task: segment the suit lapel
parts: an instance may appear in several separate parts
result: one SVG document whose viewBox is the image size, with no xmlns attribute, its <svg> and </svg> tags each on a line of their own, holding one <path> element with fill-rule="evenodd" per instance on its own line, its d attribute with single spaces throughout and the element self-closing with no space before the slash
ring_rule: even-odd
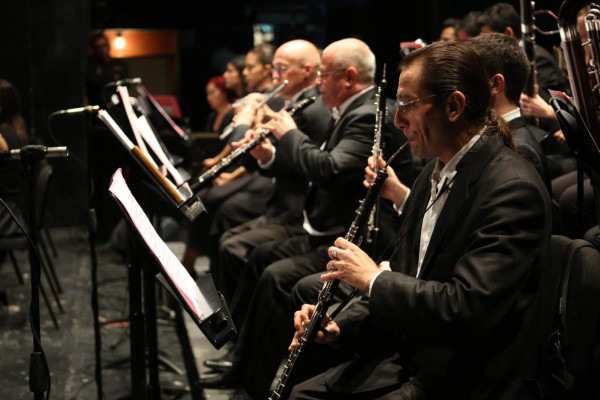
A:
<svg viewBox="0 0 600 400">
<path fill-rule="evenodd" d="M 457 173 L 449 190 L 447 199 L 437 221 L 421 267 L 421 277 L 426 277 L 431 267 L 430 264 L 434 254 L 436 254 L 440 245 L 448 230 L 457 224 L 463 222 L 463 218 L 464 214 L 462 212 L 469 197 L 469 187 L 476 181 L 491 158 L 503 145 L 500 138 L 489 136 L 484 136 L 471 148 L 459 163 L 457 167 Z"/>
<path fill-rule="evenodd" d="M 371 98 L 374 98 L 374 88 L 372 88 L 355 99 L 349 104 L 347 108 L 340 117 L 340 118 L 332 129 L 331 134 L 327 136 L 325 149 L 329 150 L 336 146 L 339 141 L 340 141 L 344 131 L 344 127 L 346 124 L 345 117 L 354 110 L 361 106 Z"/>
</svg>

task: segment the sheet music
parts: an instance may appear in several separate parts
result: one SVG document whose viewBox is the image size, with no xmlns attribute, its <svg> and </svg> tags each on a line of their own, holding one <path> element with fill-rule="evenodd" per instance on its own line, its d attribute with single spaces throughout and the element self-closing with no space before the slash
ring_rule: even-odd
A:
<svg viewBox="0 0 600 400">
<path fill-rule="evenodd" d="M 110 115 L 106 110 L 102 109 L 98 111 L 98 117 L 106 123 L 110 129 L 115 135 L 120 142 L 128 149 L 130 150 L 134 147 L 133 143 L 121 129 L 119 126 Z"/>
<path fill-rule="evenodd" d="M 135 113 L 131 104 L 131 101 L 128 90 L 126 86 L 117 86 L 117 90 L 121 98 L 122 103 L 124 107 L 126 114 L 134 135 L 136 141 L 138 146 L 146 155 L 154 165 L 158 168 L 149 154 L 144 142 L 139 131 L 138 127 L 136 122 L 137 120 Z"/>
<path fill-rule="evenodd" d="M 139 205 L 129 189 L 122 174 L 120 167 L 113 175 L 111 184 L 109 190 L 120 203 L 126 211 L 129 217 L 152 253 L 156 256 L 165 272 L 176 287 L 174 289 L 178 290 L 189 307 L 195 314 L 200 321 L 214 313 L 215 310 L 210 307 L 207 300 L 197 288 L 196 284 L 187 271 L 173 253 L 159 236 L 143 210 Z"/>
<path fill-rule="evenodd" d="M 146 88 L 142 84 L 140 86 L 145 95 L 151 102 L 154 106 L 173 129 L 181 138 L 186 139 L 187 135 L 173 120 L 164 109 L 156 100 Z"/>
<path fill-rule="evenodd" d="M 137 126 L 140 134 L 143 139 L 157 156 L 161 163 L 163 164 L 174 179 L 177 186 L 181 186 L 184 182 L 182 177 L 178 170 L 174 167 L 158 141 L 148 121 L 144 115 L 137 118 Z"/>
</svg>

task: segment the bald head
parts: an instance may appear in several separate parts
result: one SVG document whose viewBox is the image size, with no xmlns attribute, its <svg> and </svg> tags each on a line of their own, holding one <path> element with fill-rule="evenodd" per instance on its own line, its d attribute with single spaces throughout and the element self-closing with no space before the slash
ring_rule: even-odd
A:
<svg viewBox="0 0 600 400">
<path fill-rule="evenodd" d="M 277 49 L 275 54 L 281 56 L 285 56 L 288 60 L 292 60 L 299 65 L 304 65 L 309 64 L 313 66 L 315 70 L 319 68 L 320 64 L 320 50 L 312 43 L 305 40 L 293 40 L 283 44 Z"/>
<path fill-rule="evenodd" d="M 317 73 L 321 63 L 320 50 L 312 43 L 305 40 L 293 40 L 283 44 L 276 50 L 273 61 L 273 80 L 275 85 L 281 84 L 284 80 L 288 80 L 288 84 L 281 93 L 281 96 L 286 99 L 290 99 L 304 89 L 316 83 Z"/>
<path fill-rule="evenodd" d="M 332 43 L 325 48 L 323 52 L 323 56 L 327 55 L 335 60 L 334 65 L 336 69 L 340 69 L 350 67 L 355 67 L 358 72 L 358 76 L 361 83 L 369 85 L 374 83 L 376 63 L 375 56 L 367 44 L 360 40 L 355 38 L 347 38 Z"/>
</svg>

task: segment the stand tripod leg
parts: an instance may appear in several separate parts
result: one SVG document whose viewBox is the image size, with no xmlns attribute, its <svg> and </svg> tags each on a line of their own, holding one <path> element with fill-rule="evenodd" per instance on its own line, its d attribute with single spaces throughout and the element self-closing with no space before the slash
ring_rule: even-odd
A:
<svg viewBox="0 0 600 400">
<path fill-rule="evenodd" d="M 50 303 L 49 302 L 46 292 L 43 286 L 40 283 L 39 289 L 45 304 L 47 308 L 54 325 L 57 330 L 59 329 L 59 325 L 57 320 Z"/>
<path fill-rule="evenodd" d="M 103 399 L 101 353 L 101 337 L 99 317 L 98 292 L 97 271 L 97 257 L 95 243 L 96 237 L 97 225 L 95 209 L 88 209 L 88 233 L 90 249 L 91 269 L 91 303 L 93 314 L 93 318 L 94 336 L 95 344 L 94 348 L 95 352 L 95 377 L 97 389 L 97 399 L 99 400 Z"/>
<path fill-rule="evenodd" d="M 146 331 L 148 354 L 148 364 L 149 384 L 147 391 L 150 400 L 160 400 L 160 382 L 158 366 L 159 361 L 158 350 L 158 340 L 156 306 L 155 287 L 154 274 L 147 270 L 151 267 L 149 265 L 143 270 L 144 288 L 144 307 L 146 315 Z"/>
<path fill-rule="evenodd" d="M 65 313 L 64 312 L 62 305 L 58 296 L 57 290 L 54 286 L 51 278 L 49 275 L 48 269 L 46 264 L 44 260 L 40 258 L 40 264 L 44 273 L 45 276 L 50 288 L 52 294 L 56 302 L 58 308 L 61 314 Z"/>
<path fill-rule="evenodd" d="M 189 338 L 185 324 L 184 315 L 180 306 L 175 304 L 175 312 L 176 330 L 181 346 L 182 356 L 185 366 L 192 397 L 193 400 L 205 400 L 204 390 L 200 381 L 200 377 L 192 348 L 190 344 Z"/>
<path fill-rule="evenodd" d="M 23 285 L 24 284 L 23 277 L 16 259 L 12 250 L 8 250 L 8 253 L 10 258 L 18 280 L 21 285 Z"/>
<path fill-rule="evenodd" d="M 132 259 L 129 265 L 129 288 L 130 294 L 129 298 L 130 318 L 130 342 L 132 399 L 137 400 L 141 400 L 146 398 L 145 388 L 146 390 L 145 351 L 146 347 L 145 332 L 145 317 L 143 313 L 142 302 L 142 275 L 139 257 L 134 250 L 129 253 Z"/>
<path fill-rule="evenodd" d="M 44 240 L 42 235 L 40 233 L 39 247 L 42 251 L 42 256 L 47 267 L 46 269 L 50 272 L 49 278 L 50 276 L 54 284 L 58 293 L 61 294 L 63 293 L 61 285 L 57 275 L 56 274 L 55 269 L 53 263 L 49 254 Z"/>
<path fill-rule="evenodd" d="M 58 258 L 58 254 L 51 235 L 50 234 L 49 230 L 47 228 L 43 227 L 41 231 L 41 233 L 40 237 L 43 235 L 45 235 L 51 250 L 54 257 L 54 258 Z"/>
</svg>

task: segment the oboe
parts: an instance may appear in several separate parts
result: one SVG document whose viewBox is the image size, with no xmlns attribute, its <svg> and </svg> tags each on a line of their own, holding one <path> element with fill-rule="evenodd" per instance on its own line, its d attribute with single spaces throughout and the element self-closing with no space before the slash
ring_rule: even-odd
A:
<svg viewBox="0 0 600 400">
<path fill-rule="evenodd" d="M 238 160 L 268 137 L 270 131 L 266 129 L 261 129 L 260 134 L 243 145 L 235 149 L 227 156 L 197 178 L 190 186 L 194 192 L 201 188 L 210 182 L 226 168 Z M 313 96 L 301 100 L 285 108 L 292 116 L 299 111 L 311 104 L 316 100 L 317 96 Z"/>
<path fill-rule="evenodd" d="M 288 385 L 289 379 L 292 374 L 298 359 L 308 343 L 312 342 L 316 334 L 321 327 L 325 317 L 326 311 L 331 304 L 340 282 L 339 280 L 335 279 L 330 281 L 325 282 L 321 290 L 318 295 L 318 300 L 310 320 L 301 338 L 299 339 L 298 344 L 289 355 L 285 366 L 274 391 L 270 395 L 269 400 L 277 400 L 287 398 L 291 389 Z M 360 203 L 356 212 L 356 216 L 347 233 L 344 238 L 353 243 L 360 245 L 362 238 L 360 231 L 366 223 L 371 209 L 377 197 L 382 184 L 387 177 L 386 168 L 400 152 L 407 146 L 408 142 L 405 142 L 390 158 L 387 162 L 385 168 L 378 168 L 376 176 L 370 185 L 365 197 Z"/>
<path fill-rule="evenodd" d="M 386 67 L 384 63 L 382 77 L 377 90 L 375 105 L 376 105 L 376 121 L 374 135 L 374 141 L 372 151 L 372 157 L 376 160 L 381 154 L 382 129 L 387 117 L 386 94 L 387 90 L 386 71 Z M 377 234 L 379 229 L 378 227 L 377 214 L 377 205 L 374 205 L 371 211 L 367 225 L 367 234 L 366 239 L 367 243 L 376 243 Z"/>
</svg>

